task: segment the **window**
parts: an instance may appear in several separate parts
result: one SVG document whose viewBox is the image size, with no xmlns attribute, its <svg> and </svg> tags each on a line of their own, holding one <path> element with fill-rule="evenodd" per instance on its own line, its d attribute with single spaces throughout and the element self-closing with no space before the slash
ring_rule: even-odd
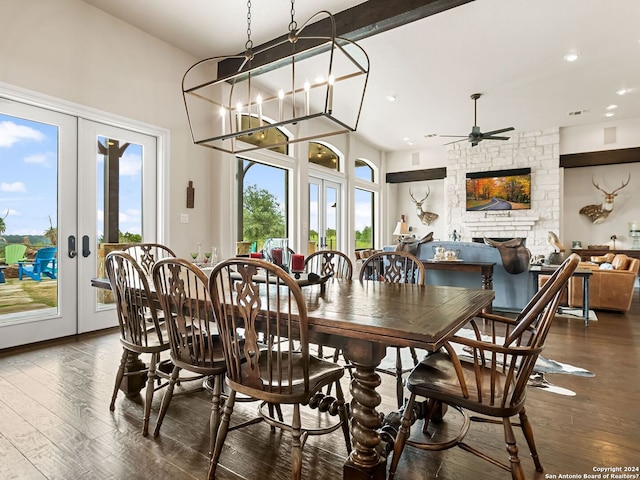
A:
<svg viewBox="0 0 640 480">
<path fill-rule="evenodd" d="M 355 164 L 355 177 L 369 182 L 375 182 L 374 173 L 374 169 L 365 161 L 361 159 L 356 159 Z"/>
<path fill-rule="evenodd" d="M 142 200 L 142 145 L 121 141 L 117 139 L 98 136 L 97 141 L 97 197 L 96 201 L 98 220 L 96 237 L 99 243 L 137 243 L 142 241 L 142 215 L 143 209 Z M 116 168 L 112 170 L 114 164 Z"/>
<path fill-rule="evenodd" d="M 373 192 L 357 188 L 355 190 L 355 250 L 368 249 L 374 248 L 374 216 L 375 194 Z"/>
<path fill-rule="evenodd" d="M 376 227 L 377 213 L 377 202 L 380 189 L 377 180 L 377 168 L 367 160 L 363 159 L 356 159 L 355 164 L 355 189 L 354 194 L 355 204 L 354 208 L 355 216 L 355 250 L 375 248 L 377 235 Z"/>
<path fill-rule="evenodd" d="M 309 142 L 308 153 L 308 157 L 309 163 L 315 164 L 335 171 L 340 171 L 340 154 L 329 145 L 316 142 Z"/>
<path fill-rule="evenodd" d="M 239 205 L 243 207 L 239 209 L 238 236 L 238 242 L 249 242 L 251 250 L 261 250 L 266 238 L 283 238 L 288 236 L 288 191 L 289 170 L 242 158 L 238 158 Z"/>
</svg>

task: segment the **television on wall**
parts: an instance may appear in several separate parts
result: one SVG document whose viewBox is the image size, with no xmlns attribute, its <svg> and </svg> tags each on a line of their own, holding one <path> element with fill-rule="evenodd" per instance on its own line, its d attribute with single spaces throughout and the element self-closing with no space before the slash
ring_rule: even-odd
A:
<svg viewBox="0 0 640 480">
<path fill-rule="evenodd" d="M 515 169 L 466 173 L 466 211 L 494 211 L 531 209 L 531 168 L 523 168 Z"/>
</svg>

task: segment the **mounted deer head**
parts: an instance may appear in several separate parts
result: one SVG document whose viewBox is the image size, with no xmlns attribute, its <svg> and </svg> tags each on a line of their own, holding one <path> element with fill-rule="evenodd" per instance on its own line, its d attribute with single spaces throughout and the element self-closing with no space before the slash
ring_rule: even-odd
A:
<svg viewBox="0 0 640 480">
<path fill-rule="evenodd" d="M 429 225 L 439 217 L 439 215 L 432 212 L 424 211 L 422 206 L 428 197 L 430 193 L 430 189 L 428 187 L 427 193 L 425 197 L 419 201 L 415 198 L 410 189 L 410 195 L 412 199 L 416 206 L 416 214 L 423 224 Z"/>
<path fill-rule="evenodd" d="M 585 215 L 590 218 L 593 224 L 599 224 L 603 222 L 613 210 L 614 206 L 614 197 L 617 196 L 617 192 L 626 186 L 627 186 L 630 180 L 630 172 L 627 181 L 622 183 L 621 187 L 618 188 L 609 193 L 604 190 L 592 179 L 593 185 L 604 194 L 604 199 L 602 203 L 598 205 L 588 205 L 581 208 L 579 213 Z"/>
</svg>

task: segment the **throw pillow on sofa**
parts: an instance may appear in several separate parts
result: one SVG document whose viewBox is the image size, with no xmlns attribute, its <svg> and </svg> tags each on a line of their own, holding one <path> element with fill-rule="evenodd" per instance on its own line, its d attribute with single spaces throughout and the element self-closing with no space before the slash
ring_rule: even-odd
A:
<svg viewBox="0 0 640 480">
<path fill-rule="evenodd" d="M 613 269 L 618 270 L 626 270 L 628 267 L 629 262 L 629 258 L 624 254 L 617 254 L 614 258 L 611 263 L 613 267 Z"/>
</svg>

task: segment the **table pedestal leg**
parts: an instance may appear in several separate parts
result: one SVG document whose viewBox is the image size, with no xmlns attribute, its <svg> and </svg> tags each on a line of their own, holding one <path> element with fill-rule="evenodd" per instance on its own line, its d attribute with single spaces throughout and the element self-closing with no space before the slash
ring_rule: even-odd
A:
<svg viewBox="0 0 640 480">
<path fill-rule="evenodd" d="M 134 397 L 140 393 L 145 386 L 147 378 L 147 372 L 143 372 L 138 375 L 129 373 L 147 369 L 145 363 L 139 358 L 139 354 L 129 351 L 125 369 L 126 374 L 120 386 L 120 390 L 124 393 L 126 397 Z"/>
<path fill-rule="evenodd" d="M 386 457 L 380 454 L 381 437 L 377 430 L 381 427 L 381 416 L 375 409 L 381 402 L 381 398 L 376 389 L 381 384 L 381 377 L 375 372 L 375 368 L 386 354 L 386 347 L 381 344 L 355 341 L 343 350 L 345 356 L 354 367 L 350 388 L 352 399 L 350 406 L 351 417 L 350 426 L 353 449 L 343 468 L 343 478 L 351 480 L 382 480 L 386 478 Z"/>
</svg>

